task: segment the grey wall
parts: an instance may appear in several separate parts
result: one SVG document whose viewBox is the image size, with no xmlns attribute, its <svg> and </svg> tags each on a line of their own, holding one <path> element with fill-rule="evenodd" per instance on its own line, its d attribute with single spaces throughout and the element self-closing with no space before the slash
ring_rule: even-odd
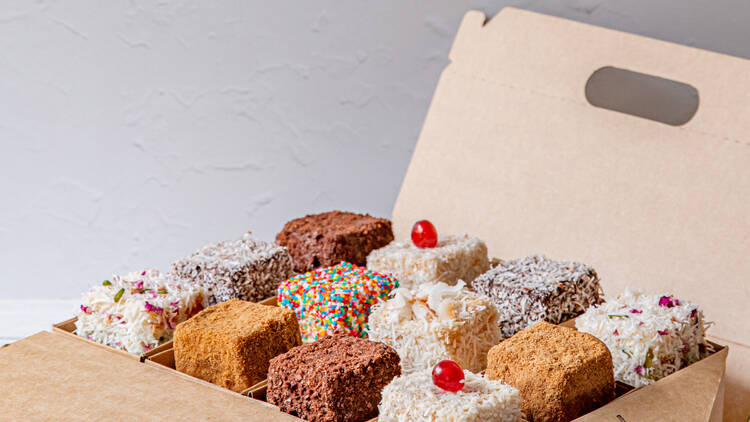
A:
<svg viewBox="0 0 750 422">
<path fill-rule="evenodd" d="M 490 2 L 459 0 L 401 1 L 237 1 L 194 2 L 0 1 L 0 287 L 0 298 L 71 298 L 112 273 L 151 267 L 166 269 L 172 260 L 210 241 L 235 237 L 247 229 L 270 241 L 286 220 L 312 211 L 347 209 L 389 216 L 435 85 L 462 15 L 469 9 L 481 9 L 491 16 L 506 4 L 749 58 L 750 1 L 612 0 Z"/>
</svg>

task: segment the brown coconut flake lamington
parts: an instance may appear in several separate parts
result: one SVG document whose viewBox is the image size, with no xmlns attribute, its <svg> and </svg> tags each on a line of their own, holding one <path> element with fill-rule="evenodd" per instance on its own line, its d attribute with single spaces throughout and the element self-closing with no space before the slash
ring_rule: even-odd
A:
<svg viewBox="0 0 750 422">
<path fill-rule="evenodd" d="M 266 378 L 271 359 L 301 344 L 300 330 L 295 314 L 290 310 L 273 306 L 267 306 L 233 299 L 205 309 L 192 318 L 178 325 L 174 337 L 174 347 L 175 367 L 179 371 L 237 392 L 244 390 Z"/>
<path fill-rule="evenodd" d="M 271 360 L 268 376 L 267 402 L 277 406 L 284 412 L 297 416 L 307 421 L 318 422 L 365 421 L 377 415 L 377 407 L 381 399 L 381 391 L 394 378 L 400 374 L 399 357 L 395 351 L 384 344 L 363 339 L 340 334 L 326 337 L 315 342 L 296 347 L 286 353 Z"/>
<path fill-rule="evenodd" d="M 191 255 L 172 264 L 172 272 L 181 278 L 190 280 L 206 289 L 209 294 L 209 304 L 215 304 L 234 298 L 256 302 L 275 295 L 278 284 L 292 275 L 292 260 L 285 248 L 256 239 L 248 232 L 239 239 L 232 241 L 223 241 L 205 246 Z"/>
<path fill-rule="evenodd" d="M 615 399 L 615 383 L 612 357 L 606 345 L 593 336 L 573 329 L 550 324 L 542 321 L 493 347 L 488 354 L 487 377 L 492 380 L 500 380 L 518 389 L 521 396 L 521 409 L 529 421 L 540 422 L 565 422 L 573 420 Z"/>
<path fill-rule="evenodd" d="M 277 243 L 287 248 L 293 259 L 295 271 L 301 273 L 310 271 L 316 268 L 332 266 L 344 261 L 360 266 L 366 265 L 367 255 L 373 250 L 385 246 L 394 239 L 391 221 L 367 215 L 336 211 L 305 216 L 288 222 L 276 238 Z"/>
<path fill-rule="evenodd" d="M 474 291 L 489 297 L 500 313 L 499 320 L 503 336 L 507 338 L 539 321 L 544 321 L 557 324 L 582 314 L 589 306 L 600 303 L 602 291 L 596 271 L 591 267 L 581 263 L 552 260 L 540 255 L 536 255 L 516 260 L 500 261 L 498 265 L 478 277 L 471 283 Z"/>
</svg>

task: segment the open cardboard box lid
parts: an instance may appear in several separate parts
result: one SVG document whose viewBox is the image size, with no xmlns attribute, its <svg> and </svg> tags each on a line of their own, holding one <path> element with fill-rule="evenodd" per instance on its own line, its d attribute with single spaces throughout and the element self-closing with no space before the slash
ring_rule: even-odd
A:
<svg viewBox="0 0 750 422">
<path fill-rule="evenodd" d="M 184 421 L 189 420 L 214 421 L 300 421 L 268 404 L 237 394 L 214 385 L 161 368 L 141 363 L 137 360 L 54 333 L 42 332 L 0 349 L 0 384 L 3 388 L 0 398 L 1 420 L 35 420 L 100 421 L 123 420 Z"/>
<path fill-rule="evenodd" d="M 647 388 L 640 389 L 594 413 L 590 417 L 621 414 L 628 420 L 717 420 L 721 414 L 722 398 L 726 387 L 725 420 L 747 420 L 750 410 L 750 311 L 750 289 L 748 285 L 750 239 L 750 89 L 750 61 L 511 8 L 506 8 L 488 22 L 481 12 L 469 12 L 465 16 L 450 52 L 451 64 L 443 71 L 393 212 L 395 237 L 406 238 L 414 221 L 429 218 L 442 233 L 468 233 L 486 240 L 491 257 L 514 258 L 536 253 L 589 263 L 597 269 L 606 295 L 616 295 L 628 286 L 654 293 L 669 292 L 700 305 L 714 325 L 709 331 L 717 342 L 730 345 L 726 386 L 723 380 L 724 358 L 707 365 L 696 364 Z M 692 85 L 697 91 L 700 107 L 687 123 L 675 126 L 594 106 L 586 100 L 587 82 L 594 72 L 608 65 Z"/>
</svg>

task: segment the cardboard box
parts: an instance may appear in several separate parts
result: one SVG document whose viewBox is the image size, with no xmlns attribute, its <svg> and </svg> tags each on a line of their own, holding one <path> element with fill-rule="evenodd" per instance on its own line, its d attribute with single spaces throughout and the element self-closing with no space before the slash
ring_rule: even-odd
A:
<svg viewBox="0 0 750 422">
<path fill-rule="evenodd" d="M 93 421 L 130 421 L 134 420 L 175 421 L 199 420 L 230 421 L 300 421 L 279 411 L 275 407 L 199 380 L 152 365 L 148 365 L 103 348 L 94 347 L 60 334 L 43 332 L 14 343 L 0 350 L 0 383 L 3 387 L 0 402 L 3 420 L 15 421 L 38 420 Z"/>
<path fill-rule="evenodd" d="M 670 292 L 699 304 L 714 325 L 708 330 L 714 340 L 731 348 L 724 380 L 726 349 L 648 387 L 636 390 L 580 420 L 594 420 L 621 415 L 626 420 L 720 420 L 724 409 L 726 421 L 747 421 L 750 410 L 750 325 L 746 324 L 750 294 L 745 278 L 750 271 L 750 218 L 750 203 L 744 194 L 750 191 L 750 123 L 750 95 L 742 89 L 750 83 L 750 61 L 511 8 L 505 8 L 489 22 L 481 12 L 466 13 L 450 52 L 451 64 L 443 71 L 393 212 L 395 238 L 406 238 L 414 221 L 429 218 L 442 233 L 469 233 L 486 240 L 491 255 L 507 259 L 537 253 L 589 263 L 597 269 L 606 295 L 614 295 L 629 287 L 652 292 Z M 688 114 L 681 119 L 655 114 L 669 124 L 604 108 L 608 101 L 588 102 L 589 90 L 602 87 L 597 71 L 612 68 L 639 72 L 646 81 L 632 90 L 622 78 L 604 87 L 632 113 L 636 104 L 646 116 L 650 104 Z"/>
</svg>

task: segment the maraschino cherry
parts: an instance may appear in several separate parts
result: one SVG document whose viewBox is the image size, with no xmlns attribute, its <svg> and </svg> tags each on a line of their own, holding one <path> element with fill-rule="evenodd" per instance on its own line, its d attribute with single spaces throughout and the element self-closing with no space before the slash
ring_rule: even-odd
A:
<svg viewBox="0 0 750 422">
<path fill-rule="evenodd" d="M 457 392 L 463 389 L 465 383 L 463 370 L 457 363 L 451 360 L 442 360 L 433 368 L 432 375 L 433 383 L 438 387 L 449 392 Z"/>
<path fill-rule="evenodd" d="M 432 223 L 427 220 L 420 220 L 414 224 L 411 235 L 412 240 L 415 246 L 419 248 L 433 248 L 437 245 L 438 239 L 437 231 Z"/>
</svg>

